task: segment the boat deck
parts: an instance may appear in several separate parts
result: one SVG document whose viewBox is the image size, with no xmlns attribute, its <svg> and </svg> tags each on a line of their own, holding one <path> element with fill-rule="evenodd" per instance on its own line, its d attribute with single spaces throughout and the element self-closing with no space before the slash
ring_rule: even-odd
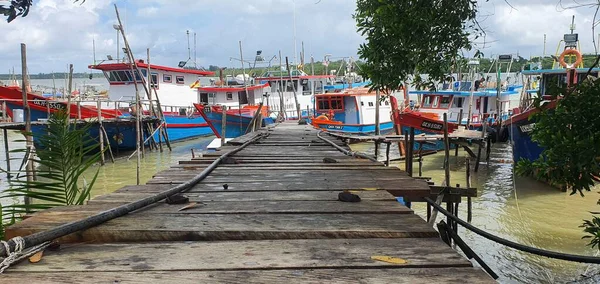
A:
<svg viewBox="0 0 600 284">
<path fill-rule="evenodd" d="M 181 162 L 170 169 L 158 173 L 145 185 L 125 187 L 111 194 L 97 197 L 84 206 L 60 207 L 38 213 L 8 228 L 7 237 L 22 236 L 41 231 L 76 220 L 155 194 L 187 181 L 198 174 L 223 153 L 234 149 L 258 135 L 265 136 L 224 161 L 209 176 L 186 192 L 190 204 L 169 205 L 163 201 L 89 229 L 62 237 L 60 249 L 46 251 L 39 263 L 22 262 L 8 269 L 2 277 L 2 283 L 51 283 L 58 282 L 81 283 L 384 283 L 494 283 L 489 276 L 443 242 L 436 231 L 410 209 L 398 203 L 388 191 L 404 192 L 419 196 L 430 196 L 431 190 L 426 181 L 412 178 L 398 168 L 386 167 L 379 163 L 347 156 L 317 137 L 318 130 L 293 123 L 284 123 L 275 127 L 234 139 L 219 151 Z M 362 198 L 360 202 L 338 202 L 338 193 L 351 190 Z M 393 257 L 390 261 L 377 260 L 379 255 Z M 340 147 L 348 147 L 340 140 L 334 140 Z"/>
</svg>

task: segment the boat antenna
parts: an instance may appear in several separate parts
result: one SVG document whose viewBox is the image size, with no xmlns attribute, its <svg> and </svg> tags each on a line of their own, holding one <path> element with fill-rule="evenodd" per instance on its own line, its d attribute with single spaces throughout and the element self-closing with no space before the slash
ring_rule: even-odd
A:
<svg viewBox="0 0 600 284">
<path fill-rule="evenodd" d="M 186 31 L 187 36 L 187 40 L 188 54 L 188 62 L 191 58 L 190 42 L 189 35 L 189 30 Z"/>
<path fill-rule="evenodd" d="M 197 70 L 197 63 L 196 59 L 197 61 L 196 50 L 196 32 L 194 32 L 194 66 Z"/>
<path fill-rule="evenodd" d="M 572 18 L 572 22 L 570 26 L 571 35 L 572 33 L 573 35 L 575 28 L 575 22 L 574 24 L 575 15 L 573 15 Z"/>
</svg>

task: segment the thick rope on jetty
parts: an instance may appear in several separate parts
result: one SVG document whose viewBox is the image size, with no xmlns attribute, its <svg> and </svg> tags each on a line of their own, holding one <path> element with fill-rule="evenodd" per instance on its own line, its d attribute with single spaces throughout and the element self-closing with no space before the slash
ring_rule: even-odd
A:
<svg viewBox="0 0 600 284">
<path fill-rule="evenodd" d="M 8 255 L 0 264 L 0 275 L 9 267 L 14 263 L 18 262 L 25 258 L 29 257 L 38 252 L 45 249 L 46 247 L 50 245 L 50 242 L 46 242 L 36 246 L 24 250 L 25 243 L 22 237 L 15 237 L 13 239 L 15 243 L 15 247 L 12 252 L 7 242 L 1 240 L 0 242 L 6 251 L 8 251 Z"/>
<path fill-rule="evenodd" d="M 334 147 L 338 150 L 347 155 L 352 157 L 356 157 L 368 159 L 374 162 L 379 162 L 377 159 L 371 156 L 367 155 L 363 153 L 351 151 L 345 149 L 336 144 L 330 140 L 321 136 L 321 133 L 326 132 L 322 130 L 321 131 L 317 133 L 317 137 Z"/>
<path fill-rule="evenodd" d="M 528 246 L 507 240 L 482 230 L 457 217 L 446 210 L 441 206 L 435 203 L 435 201 L 428 197 L 425 197 L 426 202 L 432 206 L 441 213 L 466 228 L 487 239 L 514 249 L 545 257 L 575 262 L 600 264 L 600 257 L 578 255 L 561 253 L 560 252 L 550 251 Z"/>
<path fill-rule="evenodd" d="M 200 173 L 190 180 L 184 183 L 154 195 L 104 211 L 84 219 L 72 222 L 44 231 L 22 237 L 16 237 L 9 240 L 5 244 L 0 246 L 0 257 L 7 257 L 18 248 L 22 250 L 48 242 L 66 235 L 98 225 L 110 220 L 123 216 L 131 212 L 163 200 L 173 195 L 184 192 L 197 184 L 207 177 L 224 159 L 239 152 L 247 146 L 264 137 L 268 136 L 268 133 L 261 133 L 237 148 L 222 155 L 213 162 Z"/>
</svg>

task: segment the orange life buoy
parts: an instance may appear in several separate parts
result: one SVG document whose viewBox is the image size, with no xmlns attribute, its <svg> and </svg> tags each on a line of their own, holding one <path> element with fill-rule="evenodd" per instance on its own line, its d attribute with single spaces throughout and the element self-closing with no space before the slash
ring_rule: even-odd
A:
<svg viewBox="0 0 600 284">
<path fill-rule="evenodd" d="M 326 121 L 330 119 L 325 115 L 323 114 L 321 115 L 320 115 L 315 119 L 318 120 L 326 120 Z"/>
<path fill-rule="evenodd" d="M 581 54 L 578 50 L 574 49 L 565 49 L 561 54 L 559 58 L 559 64 L 565 68 L 572 68 L 578 66 L 582 61 L 582 56 Z M 565 61 L 565 56 L 567 56 L 568 55 L 575 55 L 576 59 L 574 63 L 572 64 L 567 64 Z"/>
</svg>

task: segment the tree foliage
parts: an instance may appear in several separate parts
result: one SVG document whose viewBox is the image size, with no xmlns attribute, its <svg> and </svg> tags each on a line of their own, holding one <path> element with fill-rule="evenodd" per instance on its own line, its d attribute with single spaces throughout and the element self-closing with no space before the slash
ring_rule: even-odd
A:
<svg viewBox="0 0 600 284">
<path fill-rule="evenodd" d="M 477 38 L 481 31 L 476 21 L 477 1 L 469 0 L 358 0 L 356 12 L 354 15 L 359 33 L 366 38 L 366 42 L 360 45 L 358 53 L 361 59 L 367 61 L 363 67 L 363 72 L 372 82 L 372 88 L 382 90 L 395 90 L 413 74 L 428 74 L 431 80 L 442 80 L 461 50 L 468 50 L 472 48 L 471 39 Z"/>
<path fill-rule="evenodd" d="M 36 157 L 32 160 L 39 166 L 36 172 L 37 180 L 28 181 L 23 177 L 10 180 L 10 188 L 3 192 L 0 198 L 16 200 L 14 204 L 2 208 L 0 224 L 9 224 L 15 222 L 24 214 L 63 205 L 80 205 L 89 199 L 91 190 L 98 174 L 97 169 L 91 181 L 86 182 L 83 175 L 90 167 L 98 162 L 101 154 L 98 150 L 98 142 L 87 134 L 92 124 L 86 124 L 82 126 L 78 126 L 69 122 L 68 114 L 61 112 L 51 116 L 48 122 L 45 133 L 35 137 L 40 147 L 36 151 Z M 19 202 L 27 197 L 33 201 L 27 205 Z M 17 151 L 26 152 L 25 148 Z"/>
<path fill-rule="evenodd" d="M 517 163 L 516 172 L 521 175 L 531 175 L 548 181 L 552 184 L 570 188 L 573 193 L 587 191 L 595 184 L 595 177 L 600 176 L 600 80 L 590 78 L 578 84 L 571 89 L 554 87 L 549 89 L 547 93 L 552 95 L 553 99 L 557 99 L 555 108 L 543 107 L 541 98 L 537 98 L 534 103 L 540 111 L 529 118 L 536 124 L 530 137 L 544 149 L 542 155 L 535 161 L 522 160 Z M 547 84 L 552 87 L 557 84 Z"/>
<path fill-rule="evenodd" d="M 33 3 L 33 0 L 10 0 L 9 5 L 7 6 L 0 4 L 0 13 L 7 17 L 7 20 L 9 23 L 15 19 L 20 16 L 25 17 L 27 16 L 31 7 Z M 72 0 L 76 2 L 84 3 L 87 0 Z"/>
</svg>

